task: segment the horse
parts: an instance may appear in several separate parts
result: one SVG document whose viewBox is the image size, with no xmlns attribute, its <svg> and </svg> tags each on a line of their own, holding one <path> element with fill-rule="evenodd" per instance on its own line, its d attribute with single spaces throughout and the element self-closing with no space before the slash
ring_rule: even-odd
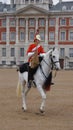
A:
<svg viewBox="0 0 73 130">
<path fill-rule="evenodd" d="M 58 48 L 53 48 L 55 49 L 50 49 L 50 50 L 46 52 L 42 60 L 37 69 L 36 73 L 34 75 L 34 79 L 36 86 L 36 87 L 38 90 L 41 96 L 42 100 L 41 104 L 39 109 L 41 113 L 45 112 L 45 108 L 46 96 L 46 92 L 44 87 L 43 86 L 47 78 L 50 74 L 52 70 L 52 66 L 56 66 L 55 67 L 56 70 L 60 70 L 59 56 L 59 52 Z M 27 111 L 26 98 L 27 95 L 30 89 L 27 85 L 28 85 L 28 71 L 25 71 L 21 73 L 22 72 L 18 71 L 19 81 L 19 82 L 21 86 L 22 100 L 22 107 L 23 111 Z"/>
</svg>

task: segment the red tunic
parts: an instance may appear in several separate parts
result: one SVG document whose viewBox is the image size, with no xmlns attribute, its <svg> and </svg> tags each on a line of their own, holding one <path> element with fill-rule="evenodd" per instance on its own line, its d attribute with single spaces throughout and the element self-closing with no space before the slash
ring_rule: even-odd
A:
<svg viewBox="0 0 73 130">
<path fill-rule="evenodd" d="M 46 53 L 45 52 L 42 46 L 40 45 L 37 46 L 34 42 L 33 44 L 30 44 L 28 50 L 27 49 L 27 54 L 30 52 L 35 52 L 35 49 L 37 49 L 38 55 L 42 53 Z M 30 59 L 29 60 L 30 62 Z"/>
</svg>

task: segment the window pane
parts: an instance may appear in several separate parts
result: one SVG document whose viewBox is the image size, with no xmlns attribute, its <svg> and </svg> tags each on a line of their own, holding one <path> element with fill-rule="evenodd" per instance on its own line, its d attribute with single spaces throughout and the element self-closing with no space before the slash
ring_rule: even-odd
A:
<svg viewBox="0 0 73 130">
<path fill-rule="evenodd" d="M 11 48 L 11 57 L 14 57 L 15 55 L 15 48 Z"/>
<path fill-rule="evenodd" d="M 49 32 L 49 39 L 50 41 L 54 41 L 55 39 L 54 38 L 54 34 L 55 36 L 54 32 Z"/>
<path fill-rule="evenodd" d="M 24 48 L 20 48 L 20 56 L 23 57 L 24 57 Z"/>
<path fill-rule="evenodd" d="M 10 32 L 10 41 L 15 41 L 16 37 L 16 33 L 14 32 Z"/>
<path fill-rule="evenodd" d="M 1 36 L 2 34 L 1 38 L 2 36 L 2 41 L 6 41 L 6 32 L 2 32 Z"/>
<path fill-rule="evenodd" d="M 55 19 L 50 19 L 49 22 L 49 26 L 54 26 L 55 24 Z"/>
<path fill-rule="evenodd" d="M 29 19 L 29 26 L 35 26 L 35 20 L 36 19 L 33 18 Z"/>
<path fill-rule="evenodd" d="M 73 48 L 69 48 L 69 56 L 72 57 L 73 57 Z"/>
<path fill-rule="evenodd" d="M 65 54 L 65 49 L 64 48 L 60 48 L 60 57 L 63 58 L 64 58 Z"/>
<path fill-rule="evenodd" d="M 70 25 L 73 25 L 73 19 L 70 19 Z"/>
<path fill-rule="evenodd" d="M 70 36 L 69 40 L 73 41 L 73 32 L 70 32 Z"/>
<path fill-rule="evenodd" d="M 32 41 L 34 40 L 34 33 L 35 35 L 34 30 L 30 30 L 29 35 L 29 40 Z"/>
<path fill-rule="evenodd" d="M 24 27 L 25 25 L 25 19 L 23 18 L 22 17 L 19 21 L 19 26 L 20 26 Z"/>
<path fill-rule="evenodd" d="M 66 39 L 66 32 L 61 32 L 60 36 L 60 40 L 63 41 L 67 40 Z"/>
<path fill-rule="evenodd" d="M 2 48 L 2 56 L 5 57 L 6 57 L 6 48 Z"/>
<path fill-rule="evenodd" d="M 6 27 L 6 19 L 3 19 L 2 22 L 2 26 L 5 27 Z"/>
<path fill-rule="evenodd" d="M 6 61 L 2 61 L 2 65 L 6 65 Z"/>
<path fill-rule="evenodd" d="M 43 29 L 41 32 L 40 30 L 40 36 L 42 41 L 46 40 L 45 39 L 45 33 Z"/>
<path fill-rule="evenodd" d="M 15 18 L 10 18 L 10 26 L 15 26 L 16 24 Z"/>
<path fill-rule="evenodd" d="M 24 41 L 25 39 L 25 35 L 24 31 L 20 31 L 20 41 Z"/>
<path fill-rule="evenodd" d="M 60 21 L 60 25 L 66 25 L 66 20 L 65 19 L 61 19 Z"/>
<path fill-rule="evenodd" d="M 45 19 L 39 19 L 39 26 L 45 26 Z"/>
</svg>

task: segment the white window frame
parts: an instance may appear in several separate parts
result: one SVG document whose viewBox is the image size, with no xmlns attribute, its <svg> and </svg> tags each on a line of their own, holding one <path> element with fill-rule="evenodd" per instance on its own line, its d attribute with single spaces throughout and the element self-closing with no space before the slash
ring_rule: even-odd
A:
<svg viewBox="0 0 73 130">
<path fill-rule="evenodd" d="M 68 37 L 69 41 L 73 41 L 73 36 L 72 37 L 70 33 L 72 33 L 73 34 L 73 30 L 70 30 L 69 33 L 69 39 Z M 72 38 L 72 39 L 71 40 L 71 38 Z"/>
<path fill-rule="evenodd" d="M 6 57 L 6 48 L 4 46 L 2 49 L 2 57 Z"/>
<path fill-rule="evenodd" d="M 11 57 L 14 57 L 15 55 L 15 48 L 11 48 Z"/>
<path fill-rule="evenodd" d="M 20 49 L 20 57 L 24 57 L 24 48 L 22 46 Z"/>
<path fill-rule="evenodd" d="M 2 19 L 2 27 L 6 27 L 6 19 Z"/>
<path fill-rule="evenodd" d="M 6 32 L 2 32 L 1 35 L 1 40 L 5 42 L 6 42 Z"/>
<path fill-rule="evenodd" d="M 25 19 L 24 18 L 20 18 L 19 21 L 19 26 L 21 27 L 25 27 Z"/>
<path fill-rule="evenodd" d="M 69 25 L 72 26 L 73 26 L 73 18 L 70 18 L 69 21 Z"/>
<path fill-rule="evenodd" d="M 65 48 L 60 48 L 60 57 L 63 58 L 65 57 Z"/>
<path fill-rule="evenodd" d="M 39 21 L 39 25 L 40 27 L 44 27 L 45 25 L 45 19 L 44 18 L 40 18 Z"/>
<path fill-rule="evenodd" d="M 16 22 L 15 18 L 10 18 L 10 27 L 15 27 L 16 26 Z"/>
<path fill-rule="evenodd" d="M 35 27 L 35 19 L 34 18 L 30 18 L 29 21 L 29 27 Z"/>
<path fill-rule="evenodd" d="M 10 32 L 10 40 L 11 42 L 16 40 L 16 32 Z M 15 36 L 12 36 L 13 35 Z"/>
<path fill-rule="evenodd" d="M 60 26 L 65 26 L 66 24 L 66 19 L 65 18 L 61 18 L 60 21 Z M 65 22 L 64 24 L 62 23 Z"/>
<path fill-rule="evenodd" d="M 55 39 L 55 32 L 54 31 L 50 31 L 49 34 L 49 41 L 54 41 Z"/>
<path fill-rule="evenodd" d="M 55 26 L 55 19 L 49 19 L 49 26 Z"/>
<path fill-rule="evenodd" d="M 73 48 L 69 48 L 69 57 L 72 57 L 73 59 Z"/>
<path fill-rule="evenodd" d="M 66 32 L 65 30 L 61 30 L 60 33 L 59 38 L 60 36 L 60 41 L 66 41 Z M 63 39 L 62 39 L 61 35 L 62 37 L 61 33 L 65 33 L 65 38 Z"/>
<path fill-rule="evenodd" d="M 41 41 L 45 41 L 45 30 L 43 29 L 39 31 L 40 37 L 41 37 Z"/>
<path fill-rule="evenodd" d="M 29 32 L 29 41 L 33 41 L 34 40 L 35 30 L 32 30 L 32 28 Z M 32 33 L 32 34 L 31 35 L 31 33 Z M 33 36 L 32 37 L 32 35 L 33 35 Z"/>
<path fill-rule="evenodd" d="M 20 41 L 25 41 L 25 31 L 24 30 L 20 30 Z M 22 35 L 24 36 L 21 36 Z M 22 37 L 23 37 L 23 38 L 22 39 Z"/>
</svg>

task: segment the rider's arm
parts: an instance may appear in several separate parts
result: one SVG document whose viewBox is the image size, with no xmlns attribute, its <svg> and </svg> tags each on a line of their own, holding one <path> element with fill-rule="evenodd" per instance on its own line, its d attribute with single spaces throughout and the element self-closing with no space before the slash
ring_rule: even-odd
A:
<svg viewBox="0 0 73 130">
<path fill-rule="evenodd" d="M 30 52 L 27 54 L 29 58 L 34 55 L 34 52 Z"/>
</svg>

